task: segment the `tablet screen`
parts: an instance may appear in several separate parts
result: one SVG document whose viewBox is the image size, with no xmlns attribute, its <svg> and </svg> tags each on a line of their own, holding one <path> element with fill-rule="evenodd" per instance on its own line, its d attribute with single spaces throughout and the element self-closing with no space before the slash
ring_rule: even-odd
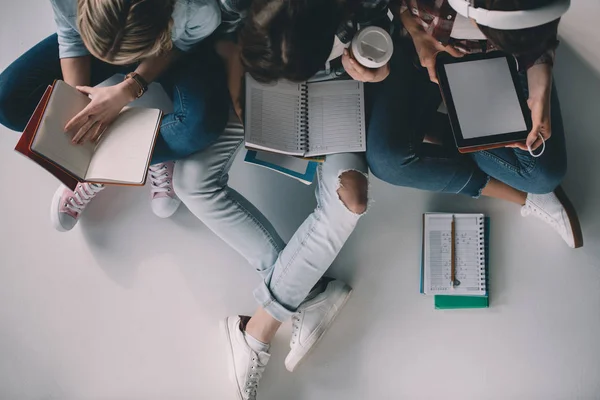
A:
<svg viewBox="0 0 600 400">
<path fill-rule="evenodd" d="M 463 138 L 468 139 L 509 133 L 528 130 L 513 81 L 507 60 L 502 58 L 497 58 L 446 64 L 444 66 Z"/>
</svg>

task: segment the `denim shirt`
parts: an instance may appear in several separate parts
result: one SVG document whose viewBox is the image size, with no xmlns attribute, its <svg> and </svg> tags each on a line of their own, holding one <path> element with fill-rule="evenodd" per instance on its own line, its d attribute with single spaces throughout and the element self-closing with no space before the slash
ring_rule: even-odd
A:
<svg viewBox="0 0 600 400">
<path fill-rule="evenodd" d="M 220 9 L 216 0 L 175 0 L 174 10 L 172 16 L 173 20 L 172 37 L 174 46 L 183 52 L 188 51 L 196 44 L 211 34 L 219 25 L 221 21 Z M 67 58 L 84 56 L 90 54 L 84 44 L 77 27 L 77 0 L 50 0 L 53 7 L 58 37 L 60 58 Z"/>
</svg>

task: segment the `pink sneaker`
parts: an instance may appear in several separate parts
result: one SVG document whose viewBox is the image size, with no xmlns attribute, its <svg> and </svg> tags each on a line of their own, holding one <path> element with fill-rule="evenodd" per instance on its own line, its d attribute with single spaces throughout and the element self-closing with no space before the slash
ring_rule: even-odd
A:
<svg viewBox="0 0 600 400">
<path fill-rule="evenodd" d="M 155 215 L 161 218 L 167 218 L 173 215 L 176 211 L 181 203 L 181 201 L 176 195 L 174 190 L 172 181 L 175 162 L 165 162 L 167 163 L 162 163 L 151 165 L 149 169 L 149 178 L 151 185 L 151 206 Z"/>
<path fill-rule="evenodd" d="M 62 185 L 58 188 L 54 195 L 51 207 L 51 221 L 56 230 L 63 232 L 69 231 L 76 225 L 79 217 L 89 202 L 95 197 L 97 193 L 104 189 L 104 185 L 84 183 L 77 186 L 74 192 Z"/>
</svg>

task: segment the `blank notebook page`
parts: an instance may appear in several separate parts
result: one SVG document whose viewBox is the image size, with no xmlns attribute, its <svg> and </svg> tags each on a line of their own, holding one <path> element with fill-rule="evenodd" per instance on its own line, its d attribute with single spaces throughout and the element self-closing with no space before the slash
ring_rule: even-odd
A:
<svg viewBox="0 0 600 400">
<path fill-rule="evenodd" d="M 426 214 L 424 226 L 424 294 L 466 295 L 486 295 L 484 248 L 484 216 L 480 214 L 455 214 L 455 222 L 456 244 L 455 250 L 456 268 L 456 279 L 460 280 L 460 285 L 451 288 L 451 230 L 452 214 Z"/>
<path fill-rule="evenodd" d="M 276 84 L 266 87 L 258 83 L 246 74 L 246 91 L 247 95 L 246 102 L 246 144 L 251 147 L 264 150 L 272 148 L 287 154 L 303 155 L 303 150 L 300 145 L 299 122 L 300 118 L 301 85 L 284 81 L 280 81 Z"/>
<path fill-rule="evenodd" d="M 69 121 L 89 104 L 90 99 L 69 85 L 61 81 L 57 81 L 54 87 L 36 134 L 31 145 L 32 150 L 40 154 L 69 171 L 80 179 L 84 178 L 94 151 L 95 144 L 88 142 L 81 145 L 74 145 L 71 141 L 73 134 L 65 134 L 64 127 Z"/>
<path fill-rule="evenodd" d="M 309 145 L 307 156 L 328 154 L 344 152 L 362 152 L 366 150 L 364 115 L 364 96 L 361 82 L 350 80 L 344 81 L 308 83 L 309 127 L 308 141 Z"/>
<path fill-rule="evenodd" d="M 140 184 L 144 182 L 153 149 L 156 134 L 160 121 L 161 111 L 157 109 L 141 108 L 125 108 L 120 115 L 108 128 L 102 136 L 97 146 L 86 174 L 86 180 L 95 181 L 131 183 Z"/>
</svg>

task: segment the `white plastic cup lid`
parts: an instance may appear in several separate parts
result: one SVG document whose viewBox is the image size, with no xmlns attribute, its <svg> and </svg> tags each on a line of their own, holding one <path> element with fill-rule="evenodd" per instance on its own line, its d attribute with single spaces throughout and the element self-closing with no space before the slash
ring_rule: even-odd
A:
<svg viewBox="0 0 600 400">
<path fill-rule="evenodd" d="M 354 58 L 362 65 L 368 68 L 378 68 L 383 66 L 388 63 L 393 53 L 393 43 L 390 35 L 382 28 L 371 26 L 373 27 L 367 27 L 358 32 L 353 39 L 351 47 Z"/>
</svg>

